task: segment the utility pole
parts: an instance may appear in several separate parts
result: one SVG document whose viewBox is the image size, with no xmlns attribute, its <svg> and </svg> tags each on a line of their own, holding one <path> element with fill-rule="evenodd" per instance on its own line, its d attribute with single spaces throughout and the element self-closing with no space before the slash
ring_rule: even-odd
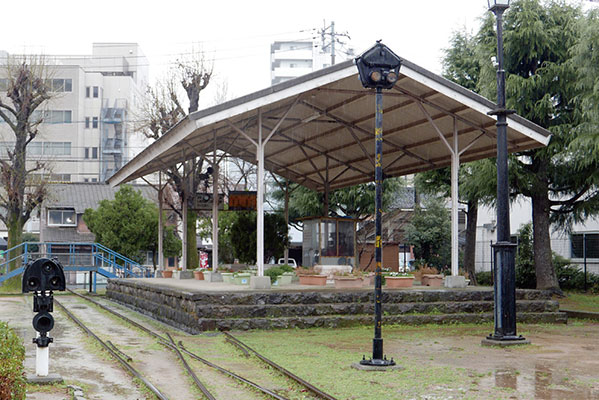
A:
<svg viewBox="0 0 599 400">
<path fill-rule="evenodd" d="M 330 46 L 331 56 L 331 65 L 335 65 L 336 53 L 335 43 L 345 44 L 339 40 L 338 37 L 344 37 L 348 39 L 351 39 L 347 32 L 339 33 L 335 32 L 335 23 L 333 20 L 330 25 L 326 27 L 326 21 L 324 27 L 318 31 L 321 36 L 321 48 L 324 53 Z"/>
</svg>

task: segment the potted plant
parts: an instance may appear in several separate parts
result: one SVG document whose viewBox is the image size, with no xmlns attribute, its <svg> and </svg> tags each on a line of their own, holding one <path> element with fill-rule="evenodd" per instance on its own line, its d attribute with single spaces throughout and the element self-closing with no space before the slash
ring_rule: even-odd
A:
<svg viewBox="0 0 599 400">
<path fill-rule="evenodd" d="M 162 270 L 161 273 L 163 278 L 172 278 L 173 271 L 171 270 Z"/>
<path fill-rule="evenodd" d="M 419 269 L 421 276 L 420 282 L 421 281 L 421 286 L 441 287 L 443 280 L 444 276 L 438 273 L 440 272 L 435 268 L 424 265 Z"/>
<path fill-rule="evenodd" d="M 296 273 L 299 279 L 299 283 L 303 285 L 311 285 L 326 286 L 327 275 L 321 275 L 316 271 L 312 268 L 307 268 L 299 267 L 296 269 Z"/>
<path fill-rule="evenodd" d="M 390 288 L 413 287 L 414 276 L 413 274 L 394 272 L 392 272 L 385 275 L 386 287 Z"/>
<path fill-rule="evenodd" d="M 219 266 L 218 268 L 218 272 L 222 278 L 222 283 L 227 283 L 234 284 L 234 274 L 233 269 L 229 267 Z"/>
<path fill-rule="evenodd" d="M 193 271 L 194 275 L 194 279 L 199 280 L 204 280 L 204 278 L 203 269 L 199 267 Z"/>
<path fill-rule="evenodd" d="M 358 288 L 363 286 L 363 278 L 361 273 L 357 272 L 358 273 L 336 273 L 334 276 L 334 282 L 335 288 Z"/>
</svg>

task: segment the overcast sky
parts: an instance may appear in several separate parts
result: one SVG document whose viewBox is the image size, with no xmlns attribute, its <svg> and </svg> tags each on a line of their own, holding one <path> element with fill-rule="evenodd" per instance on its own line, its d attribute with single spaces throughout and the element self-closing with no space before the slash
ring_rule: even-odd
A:
<svg viewBox="0 0 599 400">
<path fill-rule="evenodd" d="M 163 1 L 106 0 L 98 1 L 33 0 L 25 1 L 10 0 L 1 6 L 3 38 L 0 42 L 0 48 L 11 53 L 34 53 L 74 55 L 91 54 L 91 43 L 96 42 L 138 42 L 149 60 L 151 79 L 163 75 L 179 54 L 202 48 L 214 62 L 216 79 L 227 81 L 229 99 L 270 86 L 270 43 L 276 40 L 307 39 L 315 35 L 312 29 L 322 28 L 324 22 L 335 21 L 337 32 L 347 32 L 351 38 L 350 45 L 360 54 L 380 39 L 400 56 L 437 73 L 441 72 L 442 49 L 447 47 L 451 33 L 464 27 L 474 32 L 478 29 L 480 18 L 487 10 L 487 0 L 408 0 L 377 2 L 308 0 L 294 1 L 204 1 L 200 0 L 190 1 L 175 0 Z M 211 105 L 214 95 L 207 92 L 202 100 L 203 106 Z"/>
</svg>

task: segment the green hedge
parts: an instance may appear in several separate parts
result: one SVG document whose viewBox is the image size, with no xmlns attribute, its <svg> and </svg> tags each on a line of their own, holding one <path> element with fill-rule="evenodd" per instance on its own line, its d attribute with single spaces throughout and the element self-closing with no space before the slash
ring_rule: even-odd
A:
<svg viewBox="0 0 599 400">
<path fill-rule="evenodd" d="M 13 330 L 9 328 L 7 323 L 0 321 L 0 400 L 21 400 L 25 399 L 26 387 L 26 383 L 23 364 L 25 355 L 25 350 L 20 338 Z"/>
</svg>

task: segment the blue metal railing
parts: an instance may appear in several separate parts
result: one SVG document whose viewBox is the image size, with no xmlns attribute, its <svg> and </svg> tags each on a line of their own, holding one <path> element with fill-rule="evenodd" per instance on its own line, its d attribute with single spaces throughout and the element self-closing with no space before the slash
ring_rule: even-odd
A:
<svg viewBox="0 0 599 400">
<path fill-rule="evenodd" d="M 57 258 L 63 266 L 65 271 L 92 271 L 108 278 L 152 277 L 152 270 L 98 243 L 25 242 L 7 250 L 0 259 L 0 282 L 22 273 L 23 267 L 28 261 L 42 257 Z M 14 261 L 19 268 L 9 272 L 9 265 Z"/>
</svg>

